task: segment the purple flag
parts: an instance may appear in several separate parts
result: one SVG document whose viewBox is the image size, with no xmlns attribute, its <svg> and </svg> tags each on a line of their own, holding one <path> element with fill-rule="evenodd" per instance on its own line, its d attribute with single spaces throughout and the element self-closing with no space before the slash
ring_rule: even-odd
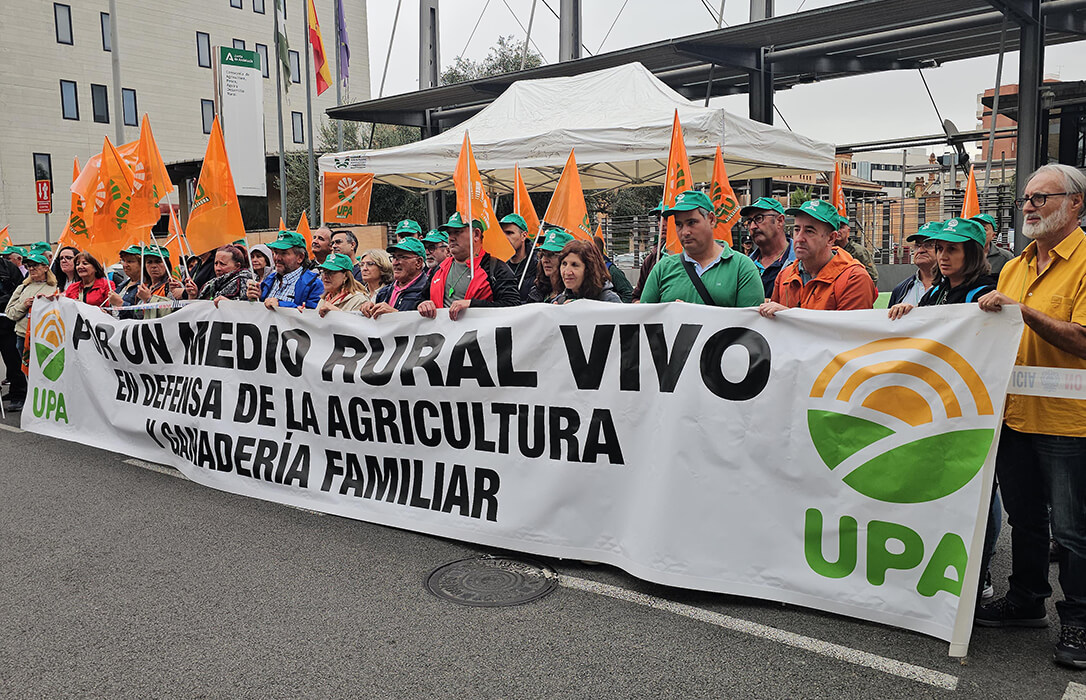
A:
<svg viewBox="0 0 1086 700">
<path fill-rule="evenodd" d="M 345 82 L 349 76 L 349 68 L 350 52 L 343 8 L 342 0 L 336 0 L 336 4 L 338 31 L 338 56 L 337 65 L 338 79 Z"/>
</svg>

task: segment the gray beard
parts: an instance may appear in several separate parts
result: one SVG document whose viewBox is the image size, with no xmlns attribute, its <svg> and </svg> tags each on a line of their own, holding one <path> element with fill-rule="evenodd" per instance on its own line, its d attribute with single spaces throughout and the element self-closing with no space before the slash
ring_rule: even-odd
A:
<svg viewBox="0 0 1086 700">
<path fill-rule="evenodd" d="M 1032 240 L 1042 239 L 1052 234 L 1063 230 L 1075 218 L 1069 198 L 1059 209 L 1035 224 L 1023 223 L 1023 235 Z"/>
</svg>

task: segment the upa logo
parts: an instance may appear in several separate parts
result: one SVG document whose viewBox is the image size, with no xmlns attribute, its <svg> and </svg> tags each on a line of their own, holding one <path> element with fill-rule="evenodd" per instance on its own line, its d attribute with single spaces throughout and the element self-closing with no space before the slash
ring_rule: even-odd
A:
<svg viewBox="0 0 1086 700">
<path fill-rule="evenodd" d="M 920 504 L 948 497 L 974 479 L 983 466 L 994 439 L 994 410 L 991 398 L 976 370 L 954 349 L 933 340 L 921 338 L 890 338 L 875 341 L 836 355 L 821 371 L 811 387 L 807 415 L 809 434 L 821 461 L 848 487 L 871 499 L 891 504 Z M 889 570 L 913 570 L 928 560 L 915 587 L 919 594 L 931 597 L 941 590 L 959 596 L 968 556 L 963 538 L 954 532 L 944 534 L 928 557 L 922 536 L 904 525 L 874 519 L 861 528 L 853 516 L 840 516 L 838 558 L 835 562 L 826 561 L 822 549 L 824 515 L 813 507 L 805 513 L 804 546 L 808 566 L 818 574 L 831 578 L 845 578 L 856 569 L 859 532 L 867 536 L 866 574 L 869 584 L 882 586 Z M 957 577 L 947 577 L 949 567 Z"/>
<path fill-rule="evenodd" d="M 33 332 L 33 354 L 43 377 L 52 382 L 56 382 L 64 371 L 65 363 L 65 353 L 64 344 L 66 336 L 65 326 L 58 310 L 52 308 L 35 321 Z M 35 416 L 49 418 L 67 423 L 66 407 L 63 394 L 52 389 L 35 387 L 33 399 L 33 409 Z"/>
</svg>

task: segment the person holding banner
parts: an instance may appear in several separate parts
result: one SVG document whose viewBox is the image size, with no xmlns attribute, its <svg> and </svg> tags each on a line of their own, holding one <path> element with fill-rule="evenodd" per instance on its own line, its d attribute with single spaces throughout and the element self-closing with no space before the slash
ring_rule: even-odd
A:
<svg viewBox="0 0 1086 700">
<path fill-rule="evenodd" d="M 448 235 L 437 229 L 432 229 L 422 239 L 426 252 L 426 264 L 431 273 L 435 269 L 448 257 Z"/>
<path fill-rule="evenodd" d="M 942 222 L 927 222 L 921 226 L 917 232 L 907 237 L 906 241 L 914 244 L 913 262 L 917 269 L 917 273 L 901 282 L 892 290 L 888 305 L 891 309 L 899 303 L 907 303 L 915 306 L 934 283 L 937 272 L 935 257 L 935 240 L 929 240 L 929 235 L 942 230 Z"/>
<path fill-rule="evenodd" d="M 29 322 L 29 315 L 35 299 L 40 296 L 50 296 L 57 293 L 56 279 L 48 266 L 48 259 L 42 254 L 31 252 L 23 259 L 27 269 L 27 276 L 8 300 L 4 312 L 7 320 L 14 323 L 15 348 L 20 351 L 25 345 Z M 26 377 L 21 370 L 9 374 L 10 389 L 7 397 L 9 402 L 7 410 L 14 412 L 22 411 L 27 391 Z M 4 359 L 6 364 L 9 356 L 5 354 Z M 16 369 L 20 369 L 21 363 L 15 365 Z"/>
<path fill-rule="evenodd" d="M 142 276 L 141 269 L 141 262 L 143 258 L 142 249 L 139 245 L 132 245 L 119 252 L 119 257 L 125 279 L 119 285 L 115 283 L 114 289 L 109 295 L 108 302 L 115 310 L 123 307 L 132 306 L 137 303 L 136 295 L 141 285 Z M 120 311 L 119 318 L 134 318 L 135 312 L 128 312 Z"/>
<path fill-rule="evenodd" d="M 716 219 L 713 205 L 708 196 L 698 190 L 687 190 L 676 196 L 675 203 L 664 211 L 665 218 L 673 217 L 677 235 L 683 249 L 680 254 L 667 256 L 657 263 L 650 274 L 641 295 L 641 303 L 653 303 L 677 301 L 723 307 L 755 307 L 764 300 L 763 287 L 756 265 L 751 259 L 736 253 L 725 243 L 719 243 L 713 238 Z"/>
<path fill-rule="evenodd" d="M 261 283 L 251 280 L 247 283 L 247 298 L 252 301 L 262 301 L 267 308 L 272 309 L 280 307 L 316 309 L 324 289 L 317 273 L 307 267 L 307 252 L 305 239 L 298 233 L 291 231 L 281 231 L 277 239 L 267 245 L 273 252 L 275 273 L 267 275 Z"/>
<path fill-rule="evenodd" d="M 786 214 L 795 216 L 793 239 L 796 261 L 785 267 L 778 275 L 771 300 L 759 306 L 762 317 L 773 318 L 777 312 L 789 308 L 834 310 L 871 309 L 877 296 L 877 290 L 863 265 L 846 252 L 834 246 L 839 218 L 836 209 L 830 202 L 822 200 L 808 200 L 799 208 L 786 209 Z"/>
<path fill-rule="evenodd" d="M 104 268 L 96 258 L 87 252 L 81 252 L 76 255 L 74 269 L 77 278 L 68 285 L 64 292 L 65 296 L 93 306 L 104 306 L 108 301 L 110 292 L 114 289 L 112 282 L 107 279 Z"/>
<path fill-rule="evenodd" d="M 391 258 L 386 251 L 378 249 L 372 249 L 364 252 L 358 259 L 362 277 L 361 282 L 368 299 L 374 298 L 379 289 L 392 282 L 394 274 Z"/>
<path fill-rule="evenodd" d="M 76 256 L 80 251 L 76 248 L 72 246 L 62 246 L 57 252 L 52 264 L 51 269 L 57 280 L 58 289 L 65 290 L 69 283 L 75 280 L 74 261 Z"/>
<path fill-rule="evenodd" d="M 528 244 L 528 225 L 520 215 L 513 213 L 502 218 L 499 223 L 503 232 L 514 250 L 514 254 L 507 262 L 515 277 L 518 281 L 522 303 L 527 303 L 535 283 L 537 260 L 536 256 Z"/>
<path fill-rule="evenodd" d="M 384 314 L 401 311 L 416 311 L 419 304 L 428 297 L 430 279 L 425 263 L 426 249 L 418 238 L 406 237 L 388 248 L 393 262 L 393 282 L 379 289 L 374 300 L 362 307 L 362 312 L 366 317 L 377 318 Z"/>
<path fill-rule="evenodd" d="M 441 229 L 448 234 L 450 255 L 436 270 L 432 276 L 429 290 L 430 298 L 420 303 L 417 310 L 426 318 L 435 318 L 437 308 L 448 308 L 450 319 L 456 321 L 469 306 L 484 307 L 520 306 L 521 302 L 517 281 L 508 265 L 485 252 L 482 243 L 485 224 L 477 219 L 473 219 L 470 226 L 462 220 L 459 212 L 455 212 Z"/>
<path fill-rule="evenodd" d="M 558 255 L 558 274 L 552 282 L 555 288 L 561 290 L 552 303 L 562 305 L 580 299 L 590 299 L 603 302 L 622 303 L 621 297 L 615 292 L 602 255 L 594 243 L 581 240 L 575 240 L 567 243 Z"/>
<path fill-rule="evenodd" d="M 552 303 L 561 289 L 561 285 L 556 286 L 553 281 L 559 276 L 558 260 L 559 254 L 569 242 L 574 240 L 573 236 L 560 227 L 550 227 L 545 230 L 543 243 L 537 246 L 538 262 L 535 283 L 529 297 L 529 303 Z"/>
<path fill-rule="evenodd" d="M 205 284 L 196 297 L 202 300 L 213 300 L 217 305 L 220 300 L 245 300 L 248 283 L 255 280 L 255 276 L 250 268 L 246 253 L 239 247 L 235 245 L 228 245 L 220 248 L 215 253 L 214 266 L 216 277 Z M 191 278 L 187 281 L 191 283 Z"/>
<path fill-rule="evenodd" d="M 272 254 L 269 248 L 263 244 L 258 244 L 251 247 L 249 251 L 250 268 L 257 282 L 262 282 L 272 268 Z"/>
<path fill-rule="evenodd" d="M 368 297 L 365 293 L 361 283 L 352 276 L 353 260 L 346 255 L 339 253 L 330 253 L 318 267 L 324 291 L 317 306 L 318 314 L 323 318 L 330 311 L 334 310 L 350 312 L 360 310 L 368 301 Z"/>
<path fill-rule="evenodd" d="M 1086 402 L 1073 394 L 1052 396 L 1064 383 L 1062 379 L 1038 395 L 1008 394 L 996 459 L 996 473 L 1011 532 L 1012 552 L 1011 573 L 1007 595 L 977 609 L 974 622 L 985 627 L 1045 627 L 1048 623 L 1045 601 L 1052 593 L 1049 577 L 1049 531 L 1061 548 L 1058 560 L 1060 585 L 1065 598 L 1055 604 L 1062 628 L 1054 652 L 1055 663 L 1078 669 L 1086 669 Z M 1000 276 L 997 290 L 980 297 L 979 308 L 993 313 L 1014 305 L 1020 309 L 1025 325 L 1015 365 L 1081 376 L 1086 367 L 1086 235 L 1079 223 L 1086 209 L 1086 176 L 1071 166 L 1050 164 L 1037 169 L 1026 182 L 1023 197 L 1014 201 L 1023 213 L 1023 234 L 1033 240 L 1020 255 L 1007 263 Z"/>
<path fill-rule="evenodd" d="M 754 250 L 746 254 L 754 261 L 759 271 L 763 285 L 765 299 L 769 299 L 772 295 L 777 276 L 783 268 L 795 261 L 795 255 L 792 242 L 785 234 L 785 211 L 783 205 L 772 197 L 761 197 L 752 204 L 740 209 L 740 214 L 749 234 L 743 240 L 749 237 L 754 246 Z"/>
</svg>

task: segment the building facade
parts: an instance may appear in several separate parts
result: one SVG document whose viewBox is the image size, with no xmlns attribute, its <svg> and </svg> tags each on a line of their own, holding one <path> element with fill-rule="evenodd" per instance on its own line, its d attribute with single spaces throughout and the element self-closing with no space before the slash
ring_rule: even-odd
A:
<svg viewBox="0 0 1086 700">
<path fill-rule="evenodd" d="M 138 139 L 140 119 L 147 114 L 166 164 L 194 163 L 203 159 L 215 106 L 213 58 L 219 46 L 244 48 L 267 56 L 264 84 L 264 132 L 269 156 L 279 153 L 275 84 L 274 0 L 189 0 L 183 3 L 115 0 L 123 102 L 119 115 L 113 100 L 109 0 L 69 0 L 63 3 L 35 0 L 12 0 L 0 38 L 0 190 L 0 228 L 8 224 L 15 243 L 45 239 L 47 215 L 36 213 L 35 171 L 51 165 L 54 213 L 48 215 L 50 240 L 57 241 L 69 213 L 73 157 L 82 165 L 102 148 L 103 136 L 115 141 L 117 119 L 123 119 L 125 142 Z M 304 73 L 306 44 L 305 5 L 303 0 L 284 0 L 291 64 L 298 69 L 283 97 L 284 145 L 287 150 L 306 150 L 308 138 Z M 345 23 L 351 51 L 350 78 L 343 101 L 367 99 L 370 94 L 366 2 L 344 1 Z M 335 0 L 314 0 L 331 73 L 336 80 Z M 318 98 L 313 87 L 314 139 L 318 141 L 324 110 L 337 104 L 334 84 Z M 188 185 L 172 165 L 171 173 L 183 199 Z M 269 195 L 275 191 L 269 178 Z"/>
</svg>

